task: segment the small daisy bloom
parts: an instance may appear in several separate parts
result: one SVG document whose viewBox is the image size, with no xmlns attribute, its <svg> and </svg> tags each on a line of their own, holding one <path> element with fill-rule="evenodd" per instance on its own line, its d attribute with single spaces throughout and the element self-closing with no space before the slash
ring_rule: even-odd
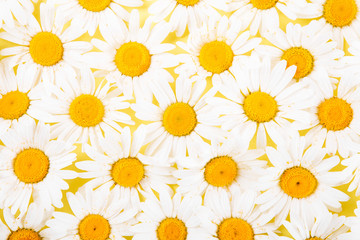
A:
<svg viewBox="0 0 360 240">
<path fill-rule="evenodd" d="M 357 201 L 357 207 L 354 211 L 355 215 L 354 217 L 348 217 L 346 222 L 344 223 L 351 229 L 350 232 L 342 234 L 343 235 L 338 236 L 337 240 L 349 240 L 347 239 L 356 240 L 360 240 L 360 201 Z"/>
<path fill-rule="evenodd" d="M 202 138 L 210 140 L 220 141 L 224 140 L 226 133 L 216 126 L 218 115 L 216 112 L 211 112 L 205 100 L 209 96 L 213 96 L 216 92 L 210 91 L 202 96 L 206 87 L 206 80 L 197 76 L 190 78 L 185 76 L 181 76 L 176 79 L 175 93 L 168 83 L 152 85 L 155 98 L 158 102 L 158 106 L 149 101 L 143 101 L 132 104 L 131 108 L 136 112 L 135 115 L 138 119 L 153 122 L 147 125 L 147 143 L 150 142 L 146 149 L 145 153 L 151 155 L 157 153 L 172 157 L 185 157 L 187 153 L 191 156 L 198 152 L 202 152 L 207 149 L 207 145 Z"/>
<path fill-rule="evenodd" d="M 26 212 L 31 198 L 42 207 L 49 210 L 52 205 L 59 208 L 63 207 L 62 198 L 62 190 L 66 190 L 70 187 L 63 179 L 72 179 L 78 176 L 75 171 L 62 169 L 72 164 L 76 158 L 76 153 L 71 153 L 76 147 L 62 141 L 56 140 L 52 140 L 50 136 L 50 126 L 39 122 L 37 125 L 33 119 L 29 118 L 17 122 L 14 127 L 10 129 L 0 137 L 5 146 L 0 152 L 2 180 L 0 184 L 0 201 L 1 207 L 11 207 L 11 214 L 15 214 L 19 209 L 21 214 Z"/>
<path fill-rule="evenodd" d="M 93 160 L 81 161 L 74 164 L 80 169 L 86 171 L 78 174 L 83 178 L 94 178 L 85 184 L 92 188 L 97 188 L 101 186 L 121 193 L 120 198 L 127 199 L 128 204 L 135 208 L 139 208 L 140 200 L 140 196 L 153 195 L 153 190 L 157 192 L 165 192 L 169 194 L 173 193 L 171 188 L 166 184 L 176 184 L 172 176 L 172 168 L 170 168 L 170 163 L 167 163 L 167 158 L 163 158 L 159 156 L 152 157 L 144 155 L 139 152 L 144 143 L 146 135 L 144 126 L 141 124 L 131 137 L 130 128 L 126 127 L 122 132 L 120 142 L 117 142 L 112 138 L 105 139 L 102 147 L 104 151 L 100 152 L 86 144 L 83 151 Z"/>
<path fill-rule="evenodd" d="M 29 69 L 34 75 L 44 81 L 53 83 L 55 78 L 61 79 L 66 75 L 74 71 L 73 68 L 83 65 L 82 54 L 92 49 L 92 44 L 81 41 L 73 41 L 83 34 L 82 30 L 73 26 L 64 29 L 64 25 L 58 26 L 54 20 L 55 16 L 55 9 L 53 5 L 48 3 L 40 3 L 40 24 L 33 15 L 29 19 L 29 23 L 25 25 L 16 24 L 15 27 L 4 25 L 5 32 L 0 32 L 0 38 L 14 43 L 20 46 L 5 48 L 0 51 L 0 55 L 5 56 L 4 60 L 10 68 L 21 63 L 25 63 L 25 67 Z"/>
<path fill-rule="evenodd" d="M 14 28 L 15 24 L 14 18 L 22 24 L 25 25 L 27 22 L 28 17 L 33 13 L 34 9 L 34 7 L 33 2 L 37 2 L 37 0 L 3 0 L 1 1 L 0 2 L 0 29 L 2 28 L 2 24 L 4 23 L 10 27 Z"/>
<path fill-rule="evenodd" d="M 107 190 L 103 188 L 93 191 L 82 186 L 75 194 L 68 192 L 66 196 L 73 214 L 61 212 L 54 212 L 52 219 L 48 220 L 46 224 L 49 228 L 43 229 L 43 234 L 51 240 L 66 240 L 71 239 L 94 240 L 125 240 L 124 236 L 130 236 L 131 234 L 128 230 L 137 212 L 136 210 L 129 208 L 125 208 L 124 201 L 121 200 L 119 194 L 111 193 Z"/>
<path fill-rule="evenodd" d="M 309 218 L 319 216 L 326 213 L 330 210 L 336 212 L 341 212 L 341 202 L 349 200 L 349 196 L 341 191 L 334 188 L 343 184 L 346 177 L 343 172 L 330 172 L 330 170 L 340 162 L 339 156 L 333 156 L 325 159 L 326 149 L 316 146 L 312 146 L 306 149 L 305 144 L 305 140 L 303 137 L 294 138 L 285 146 L 280 146 L 276 149 L 269 147 L 266 148 L 266 153 L 273 167 L 267 169 L 268 174 L 264 176 L 260 179 L 263 189 L 262 194 L 257 198 L 256 203 L 260 205 L 260 210 L 275 218 L 275 224 L 279 226 L 286 218 L 290 211 L 290 216 L 301 213 L 304 217 Z"/>
<path fill-rule="evenodd" d="M 165 68 L 175 67 L 178 63 L 176 56 L 167 52 L 175 48 L 174 44 L 166 43 L 162 43 L 169 33 L 169 25 L 165 22 L 158 23 L 152 29 L 152 18 L 147 18 L 143 27 L 140 27 L 139 11 L 133 10 L 130 16 L 128 27 L 123 23 L 112 24 L 99 29 L 105 40 L 93 39 L 91 43 L 102 52 L 93 52 L 86 54 L 86 58 L 91 68 L 101 69 L 95 74 L 105 76 L 110 83 L 115 83 L 119 88 L 124 89 L 125 96 L 132 96 L 134 91 L 136 99 L 144 98 L 147 99 L 152 99 L 152 94 L 149 90 L 152 82 L 157 81 L 169 82 L 173 80 L 171 74 Z"/>
</svg>

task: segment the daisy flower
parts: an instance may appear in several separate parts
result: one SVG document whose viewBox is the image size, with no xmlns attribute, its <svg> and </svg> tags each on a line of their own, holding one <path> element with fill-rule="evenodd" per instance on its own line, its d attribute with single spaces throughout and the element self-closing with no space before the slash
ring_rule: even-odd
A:
<svg viewBox="0 0 360 240">
<path fill-rule="evenodd" d="M 107 80 L 112 83 L 116 83 L 119 88 L 124 89 L 125 96 L 132 96 L 134 91 L 136 99 L 144 98 L 151 99 L 152 95 L 149 90 L 152 83 L 156 81 L 161 81 L 165 82 L 173 80 L 172 76 L 165 68 L 177 66 L 178 62 L 174 54 L 166 53 L 176 47 L 172 44 L 167 43 L 161 44 L 167 36 L 170 30 L 169 25 L 164 22 L 158 23 L 151 29 L 152 22 L 151 18 L 147 18 L 143 27 L 140 27 L 139 11 L 133 10 L 131 13 L 128 27 L 123 23 L 107 25 L 99 29 L 105 40 L 93 39 L 91 43 L 102 52 L 93 52 L 86 54 L 86 58 L 89 64 L 92 68 L 101 69 L 97 74 L 106 76 Z"/>
<path fill-rule="evenodd" d="M 56 140 L 52 140 L 50 136 L 50 126 L 39 122 L 37 125 L 33 119 L 29 118 L 20 120 L 10 129 L 0 137 L 5 147 L 0 152 L 0 157 L 1 161 L 0 170 L 2 173 L 2 179 L 0 185 L 0 202 L 1 208 L 6 207 L 11 207 L 11 214 L 15 214 L 19 209 L 21 214 L 25 213 L 31 199 L 45 209 L 50 210 L 52 205 L 59 208 L 63 207 L 62 198 L 62 190 L 66 190 L 70 187 L 63 179 L 72 179 L 78 176 L 75 171 L 62 169 L 72 164 L 76 158 L 76 153 L 71 153 L 76 147 L 62 141 Z"/>
<path fill-rule="evenodd" d="M 190 78 L 181 75 L 176 81 L 175 93 L 167 83 L 161 85 L 156 83 L 152 85 L 155 98 L 158 102 L 158 106 L 149 101 L 143 101 L 132 104 L 131 108 L 135 111 L 135 115 L 138 119 L 153 122 L 147 125 L 147 143 L 150 142 L 146 149 L 146 154 L 151 155 L 157 153 L 172 157 L 185 157 L 187 153 L 191 156 L 198 152 L 202 152 L 207 149 L 207 145 L 202 138 L 210 140 L 223 141 L 226 133 L 216 126 L 218 115 L 216 112 L 211 112 L 205 100 L 209 96 L 213 96 L 216 92 L 210 91 L 201 97 L 206 87 L 206 80 L 197 76 Z"/>
<path fill-rule="evenodd" d="M 125 208 L 124 201 L 121 200 L 119 194 L 111 193 L 103 188 L 93 191 L 87 188 L 81 187 L 75 194 L 68 192 L 66 196 L 73 214 L 61 212 L 53 212 L 53 218 L 46 222 L 46 224 L 49 228 L 43 230 L 44 236 L 50 239 L 55 240 L 65 239 L 102 240 L 108 239 L 113 240 L 125 240 L 124 236 L 130 236 L 128 229 L 134 218 L 137 213 L 136 210 L 129 208 Z"/>
<path fill-rule="evenodd" d="M 64 29 L 64 25 L 59 25 L 54 21 L 55 15 L 55 9 L 53 5 L 48 3 L 40 3 L 40 24 L 33 15 L 29 17 L 29 23 L 25 25 L 16 24 L 15 27 L 4 25 L 5 32 L 0 32 L 0 38 L 14 43 L 20 46 L 5 48 L 0 51 L 0 55 L 8 57 L 4 59 L 10 68 L 21 63 L 25 63 L 25 68 L 29 69 L 34 75 L 47 82 L 53 83 L 55 78 L 61 79 L 70 72 L 74 72 L 73 68 L 83 64 L 82 54 L 92 49 L 91 44 L 83 41 L 73 41 L 83 34 L 82 30 L 74 26 Z"/>
<path fill-rule="evenodd" d="M 120 193 L 121 198 L 126 199 L 129 204 L 135 208 L 139 208 L 140 200 L 140 196 L 144 196 L 153 195 L 153 191 L 160 192 L 165 192 L 169 194 L 173 193 L 172 189 L 167 184 L 176 184 L 172 176 L 171 177 L 172 170 L 167 162 L 167 158 L 163 158 L 159 156 L 152 157 L 144 155 L 139 152 L 144 144 L 146 133 L 143 124 L 133 133 L 133 138 L 128 127 L 124 128 L 121 135 L 121 141 L 117 142 L 112 138 L 104 139 L 101 153 L 96 149 L 85 144 L 84 151 L 92 160 L 80 161 L 75 164 L 78 168 L 85 171 L 78 175 L 83 178 L 94 178 L 85 184 L 92 188 L 104 187 Z"/>
<path fill-rule="evenodd" d="M 341 58 L 339 62 L 341 66 L 340 67 L 338 76 L 346 75 L 348 72 L 352 72 L 353 75 L 357 75 L 356 78 L 359 74 L 360 64 L 360 40 L 356 40 L 351 42 L 347 50 L 349 53 L 348 55 Z"/>
<path fill-rule="evenodd" d="M 290 216 L 295 214 L 300 215 L 309 219 L 325 214 L 330 210 L 336 212 L 341 212 L 341 202 L 349 200 L 349 196 L 341 191 L 334 188 L 343 184 L 347 176 L 342 172 L 330 172 L 330 170 L 340 162 L 339 156 L 333 156 L 328 158 L 324 158 L 327 153 L 325 148 L 317 146 L 312 146 L 306 149 L 305 144 L 305 138 L 294 138 L 285 146 L 280 146 L 276 149 L 269 147 L 266 148 L 266 153 L 273 166 L 266 170 L 269 173 L 260 179 L 263 189 L 262 193 L 257 199 L 255 203 L 261 205 L 260 210 L 275 218 L 275 224 L 279 225 L 287 216 L 290 212 Z"/>
<path fill-rule="evenodd" d="M 357 201 L 357 207 L 354 211 L 355 215 L 354 217 L 348 217 L 346 222 L 344 223 L 351 229 L 350 232 L 342 234 L 343 235 L 338 236 L 338 240 L 345 240 L 349 239 L 354 240 L 360 240 L 360 201 Z"/>
<path fill-rule="evenodd" d="M 348 188 L 348 191 L 351 192 L 355 190 L 356 188 L 355 196 L 360 196 L 360 156 L 359 154 L 355 154 L 355 155 L 341 161 L 341 164 L 345 166 L 347 166 L 346 167 L 345 171 L 349 173 L 346 175 L 350 177 L 349 178 L 347 182 L 351 182 Z"/>
<path fill-rule="evenodd" d="M 0 29 L 2 28 L 2 24 L 4 23 L 10 27 L 14 27 L 15 25 L 14 18 L 22 24 L 24 25 L 27 23 L 27 19 L 31 14 L 34 10 L 34 7 L 33 2 L 37 2 L 37 0 L 4 0 L 0 1 Z"/>
</svg>

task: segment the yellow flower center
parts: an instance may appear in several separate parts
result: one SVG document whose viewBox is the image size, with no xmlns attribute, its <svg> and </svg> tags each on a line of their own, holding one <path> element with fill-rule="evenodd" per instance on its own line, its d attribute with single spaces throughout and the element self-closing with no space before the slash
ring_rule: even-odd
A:
<svg viewBox="0 0 360 240">
<path fill-rule="evenodd" d="M 206 70 L 210 72 L 218 74 L 224 72 L 224 71 L 229 69 L 232 65 L 234 55 L 232 50 L 231 47 L 224 42 L 220 41 L 213 41 L 208 43 L 207 43 L 201 48 L 199 58 L 200 65 Z"/>
<path fill-rule="evenodd" d="M 29 51 L 32 58 L 34 62 L 43 66 L 51 66 L 57 64 L 63 58 L 63 54 L 64 50 L 63 45 L 61 41 L 55 34 L 48 32 L 39 32 L 34 36 L 30 42 Z"/>
<path fill-rule="evenodd" d="M 23 229 L 19 229 L 13 232 L 9 235 L 8 240 L 40 240 L 43 238 L 35 231 L 30 229 L 26 229 L 22 228 Z"/>
<path fill-rule="evenodd" d="M 112 0 L 79 0 L 79 4 L 84 8 L 89 11 L 95 12 L 99 12 L 104 10 L 110 5 L 111 1 Z"/>
<path fill-rule="evenodd" d="M 312 237 L 310 238 L 305 239 L 307 240 L 324 240 L 322 238 L 316 237 Z"/>
<path fill-rule="evenodd" d="M 126 187 L 134 187 L 144 178 L 145 172 L 144 166 L 141 161 L 140 162 L 137 158 L 129 157 L 127 158 L 123 158 L 114 163 L 111 171 L 111 175 L 114 181 L 121 186 Z"/>
<path fill-rule="evenodd" d="M 21 92 L 17 91 L 11 91 L 2 96 L 0 100 L 0 117 L 6 119 L 11 119 L 9 120 L 17 119 L 24 115 L 27 111 L 30 105 L 30 101 L 26 93 Z"/>
<path fill-rule="evenodd" d="M 22 151 L 16 156 L 13 163 L 14 171 L 15 175 L 17 176 L 19 180 L 25 183 L 37 183 L 41 181 L 45 178 L 48 173 L 50 163 L 48 157 L 44 153 L 44 152 L 38 149 L 29 148 Z"/>
<path fill-rule="evenodd" d="M 79 225 L 78 230 L 81 240 L 104 240 L 108 239 L 111 230 L 109 222 L 103 217 L 101 215 L 95 214 L 89 214 L 91 215 L 87 215 L 84 219 L 82 219 Z"/>
<path fill-rule="evenodd" d="M 103 103 L 96 97 L 92 95 L 88 94 L 82 94 L 74 99 L 70 105 L 69 114 L 74 123 L 82 127 L 90 127 L 95 126 L 101 122 L 103 118 L 105 112 Z"/>
<path fill-rule="evenodd" d="M 236 163 L 231 157 L 225 156 L 219 156 L 221 157 L 216 157 L 212 159 L 206 164 L 204 173 L 204 177 L 207 182 L 212 185 L 218 187 L 223 187 L 231 185 L 235 179 L 238 175 L 238 168 Z"/>
<path fill-rule="evenodd" d="M 314 58 L 310 52 L 308 50 L 301 47 L 293 47 L 285 51 L 281 59 L 287 61 L 287 67 L 294 65 L 298 67 L 297 68 L 294 78 L 299 79 L 305 77 L 311 73 L 314 67 Z"/>
<path fill-rule="evenodd" d="M 327 99 L 321 103 L 318 107 L 318 115 L 319 121 L 323 126 L 329 130 L 335 131 L 342 130 L 349 126 L 353 118 L 353 111 L 350 104 L 344 100 L 336 97 L 332 97 L 334 98 Z"/>
<path fill-rule="evenodd" d="M 275 6 L 278 1 L 279 0 L 250 0 L 250 1 L 254 7 L 260 9 L 260 10 L 264 10 L 269 9 Z"/>
<path fill-rule="evenodd" d="M 267 122 L 273 120 L 276 115 L 278 111 L 278 108 L 277 103 L 273 97 L 266 93 L 262 92 L 254 92 L 245 97 L 243 108 L 245 113 L 250 120 L 260 123 Z"/>
<path fill-rule="evenodd" d="M 175 136 L 184 136 L 188 135 L 193 131 L 196 126 L 197 122 L 196 114 L 194 110 L 190 105 L 186 103 L 179 102 L 171 105 L 165 110 L 163 117 L 163 125 L 166 130 L 171 134 Z"/>
<path fill-rule="evenodd" d="M 280 178 L 280 186 L 285 193 L 294 198 L 305 198 L 309 196 L 314 193 L 316 189 L 318 184 L 317 180 L 313 174 L 307 169 L 299 166 L 295 166 L 287 169 L 283 172 Z"/>
<path fill-rule="evenodd" d="M 187 236 L 187 229 L 183 221 L 180 220 L 176 218 L 165 218 L 160 224 L 157 229 L 157 235 L 159 240 L 185 240 Z"/>
<path fill-rule="evenodd" d="M 146 72 L 150 66 L 151 62 L 151 56 L 148 49 L 142 44 L 137 42 L 129 42 L 122 45 L 117 51 L 115 58 L 115 63 L 119 71 L 124 75 L 132 77 L 139 76 Z"/>
<path fill-rule="evenodd" d="M 249 223 L 239 218 L 228 218 L 224 220 L 223 220 L 219 226 L 218 225 L 217 235 L 219 240 L 253 240 L 254 238 L 254 233 L 253 229 Z"/>
<path fill-rule="evenodd" d="M 323 16 L 327 22 L 335 27 L 342 27 L 350 25 L 354 19 L 355 19 L 358 11 L 358 8 L 355 0 L 327 0 L 324 5 Z"/>
<path fill-rule="evenodd" d="M 179 4 L 186 6 L 193 6 L 199 2 L 201 0 L 176 0 L 178 3 Z"/>
</svg>

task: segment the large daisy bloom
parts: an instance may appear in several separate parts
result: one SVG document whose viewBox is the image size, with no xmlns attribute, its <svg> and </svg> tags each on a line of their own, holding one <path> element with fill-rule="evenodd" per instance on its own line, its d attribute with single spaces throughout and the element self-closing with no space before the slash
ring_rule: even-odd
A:
<svg viewBox="0 0 360 240">
<path fill-rule="evenodd" d="M 141 154 L 140 150 L 144 144 L 146 135 L 145 129 L 142 124 L 132 135 L 128 126 L 122 132 L 120 141 L 116 142 L 113 138 L 104 139 L 102 146 L 102 152 L 85 144 L 84 151 L 92 160 L 81 161 L 76 163 L 77 168 L 86 171 L 78 174 L 83 178 L 94 178 L 84 185 L 93 188 L 104 187 L 120 193 L 121 198 L 127 201 L 130 207 L 139 208 L 140 200 L 141 196 L 149 197 L 149 195 L 155 197 L 152 191 L 161 192 L 165 192 L 169 194 L 173 193 L 171 188 L 166 184 L 175 184 L 172 174 L 172 169 L 166 158 L 158 156 L 152 157 Z"/>
<path fill-rule="evenodd" d="M 105 40 L 93 39 L 91 43 L 102 52 L 93 52 L 86 54 L 87 61 L 92 68 L 101 69 L 96 74 L 105 76 L 108 81 L 116 84 L 119 88 L 124 89 L 125 96 L 132 96 L 134 91 L 136 99 L 151 99 L 153 94 L 149 90 L 152 82 L 157 81 L 167 82 L 173 80 L 172 76 L 165 68 L 177 66 L 178 62 L 174 54 L 166 53 L 176 47 L 172 44 L 166 43 L 162 43 L 169 33 L 170 29 L 168 24 L 164 22 L 160 22 L 151 28 L 152 22 L 151 18 L 146 19 L 144 26 L 140 27 L 139 11 L 133 10 L 130 16 L 128 27 L 123 23 L 107 25 L 99 29 Z"/>
<path fill-rule="evenodd" d="M 351 229 L 350 232 L 346 233 L 343 234 L 338 237 L 339 240 L 349 240 L 347 239 L 356 240 L 360 240 L 360 201 L 357 201 L 357 207 L 354 211 L 355 215 L 354 217 L 348 217 L 346 222 L 344 223 Z"/>
<path fill-rule="evenodd" d="M 260 205 L 260 210 L 275 218 L 275 224 L 279 225 L 287 216 L 300 215 L 310 219 L 326 213 L 330 210 L 336 212 L 341 212 L 341 202 L 349 200 L 349 196 L 341 191 L 334 188 L 343 184 L 347 176 L 342 172 L 330 172 L 330 170 L 340 162 L 339 156 L 333 156 L 325 159 L 326 149 L 316 146 L 312 146 L 306 149 L 305 144 L 305 139 L 301 137 L 292 139 L 286 146 L 280 146 L 276 149 L 269 147 L 266 148 L 266 153 L 270 161 L 274 167 L 267 169 L 268 174 L 260 179 L 263 189 L 262 194 L 257 198 L 256 203 Z"/>
<path fill-rule="evenodd" d="M 27 20 L 29 16 L 34 11 L 34 7 L 33 2 L 37 2 L 37 0 L 2 0 L 0 3 L 0 29 L 2 28 L 2 24 L 4 23 L 10 27 L 14 27 L 15 25 L 14 17 L 19 22 L 24 25 L 27 23 Z"/>
<path fill-rule="evenodd" d="M 46 224 L 49 228 L 42 230 L 44 236 L 52 240 L 68 239 L 99 240 L 103 240 L 107 239 L 114 240 L 125 240 L 124 236 L 130 236 L 131 234 L 128 230 L 130 225 L 134 222 L 134 218 L 138 211 L 125 207 L 124 202 L 120 198 L 119 194 L 111 193 L 107 190 L 103 188 L 93 191 L 85 187 L 81 187 L 75 194 L 68 192 L 66 196 L 73 214 L 61 212 L 53 212 L 53 218 L 46 222 Z"/>
<path fill-rule="evenodd" d="M 213 96 L 216 92 L 210 91 L 202 96 L 206 87 L 206 80 L 197 76 L 190 78 L 186 76 L 181 76 L 176 79 L 175 93 L 168 83 L 160 84 L 155 83 L 152 85 L 155 98 L 158 102 L 158 106 L 149 101 L 143 101 L 132 104 L 131 108 L 136 112 L 135 115 L 138 119 L 153 122 L 145 126 L 148 128 L 147 135 L 147 143 L 150 142 L 146 149 L 145 153 L 151 155 L 157 153 L 172 157 L 185 157 L 187 153 L 191 156 L 199 152 L 203 151 L 208 148 L 203 139 L 219 141 L 224 140 L 226 133 L 216 126 L 217 124 L 218 113 L 211 111 L 205 101 L 208 96 Z"/>
<path fill-rule="evenodd" d="M 63 179 L 72 179 L 78 176 L 75 171 L 62 169 L 72 164 L 76 158 L 76 153 L 71 153 L 76 147 L 62 141 L 56 140 L 52 140 L 50 136 L 50 126 L 40 122 L 37 125 L 33 119 L 29 118 L 17 122 L 12 129 L 10 129 L 0 137 L 5 146 L 0 153 L 1 164 L 0 169 L 2 173 L 2 180 L 0 184 L 0 201 L 1 207 L 11 207 L 11 214 L 15 214 L 19 209 L 21 214 L 25 213 L 28 207 L 31 198 L 42 207 L 49 210 L 52 205 L 59 208 L 63 207 L 62 198 L 62 190 L 66 190 L 70 187 Z"/>
</svg>

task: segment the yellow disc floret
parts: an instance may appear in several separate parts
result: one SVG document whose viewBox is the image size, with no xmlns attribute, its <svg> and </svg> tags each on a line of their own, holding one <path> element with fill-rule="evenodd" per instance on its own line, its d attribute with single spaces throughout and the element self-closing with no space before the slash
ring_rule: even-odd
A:
<svg viewBox="0 0 360 240">
<path fill-rule="evenodd" d="M 108 239 L 111 230 L 109 222 L 105 218 L 100 215 L 96 214 L 90 214 L 83 218 L 80 223 L 78 228 L 78 232 L 81 239 L 82 240 L 104 240 Z"/>
<path fill-rule="evenodd" d="M 356 17 L 358 11 L 358 7 L 355 0 L 327 0 L 324 5 L 323 16 L 327 22 L 335 27 L 342 27 L 350 25 L 352 22 Z"/>
<path fill-rule="evenodd" d="M 314 175 L 307 169 L 299 166 L 295 166 L 287 169 L 283 172 L 280 178 L 280 186 L 283 191 L 288 195 L 294 198 L 305 198 L 309 196 L 314 193 L 317 187 L 318 182 Z"/>
<path fill-rule="evenodd" d="M 183 5 L 187 7 L 189 6 L 193 6 L 199 2 L 201 0 L 176 0 L 178 4 L 179 4 Z"/>
<path fill-rule="evenodd" d="M 305 239 L 307 240 L 324 240 L 322 238 L 316 237 L 311 237 L 309 238 Z"/>
<path fill-rule="evenodd" d="M 225 156 L 220 156 L 212 159 L 206 164 L 204 173 L 204 177 L 207 182 L 212 185 L 218 187 L 223 187 L 231 185 L 235 179 L 238 175 L 238 168 L 236 163 L 231 157 Z"/>
<path fill-rule="evenodd" d="M 39 32 L 34 36 L 30 42 L 29 50 L 32 58 L 34 62 L 43 66 L 51 66 L 57 64 L 63 58 L 63 54 L 64 50 L 63 45 L 60 39 L 54 34 L 50 32 Z"/>
<path fill-rule="evenodd" d="M 308 50 L 301 47 L 292 47 L 284 52 L 281 59 L 286 60 L 287 62 L 287 67 L 294 65 L 298 67 L 294 76 L 295 79 L 299 79 L 305 77 L 311 73 L 314 67 L 314 58 L 310 52 Z"/>
<path fill-rule="evenodd" d="M 342 130 L 349 126 L 353 119 L 353 110 L 351 107 L 351 105 L 344 100 L 336 97 L 332 97 L 334 98 L 327 99 L 321 103 L 318 107 L 318 115 L 319 121 L 323 126 L 329 130 L 335 131 Z"/>
<path fill-rule="evenodd" d="M 117 51 L 115 58 L 115 63 L 119 71 L 124 75 L 132 77 L 139 76 L 146 72 L 150 66 L 151 62 L 151 56 L 149 51 L 143 44 L 136 42 L 129 42 L 122 45 Z"/>
<path fill-rule="evenodd" d="M 103 118 L 105 112 L 103 103 L 96 97 L 92 95 L 88 94 L 82 94 L 73 100 L 70 105 L 69 111 L 70 117 L 74 123 L 82 127 L 90 127 L 95 126 L 101 122 Z"/>
<path fill-rule="evenodd" d="M 278 108 L 276 100 L 273 97 L 266 93 L 262 92 L 254 92 L 245 97 L 245 98 L 243 106 L 244 111 L 248 118 L 253 121 L 260 123 L 267 122 L 273 120 L 276 115 L 278 111 Z"/>
<path fill-rule="evenodd" d="M 278 1 L 279 0 L 250 0 L 250 1 L 254 7 L 258 9 L 263 10 L 269 9 L 275 6 Z"/>
<path fill-rule="evenodd" d="M 131 157 L 127 157 L 129 158 L 123 158 L 114 163 L 111 171 L 111 175 L 114 181 L 121 186 L 126 187 L 134 187 L 143 179 L 145 175 L 145 171 L 144 166 L 139 159 Z"/>
<path fill-rule="evenodd" d="M 104 10 L 110 5 L 111 1 L 112 0 L 79 0 L 79 4 L 84 8 L 89 11 L 95 12 L 99 12 Z"/>
<path fill-rule="evenodd" d="M 196 114 L 194 110 L 190 105 L 186 103 L 179 102 L 171 105 L 164 111 L 163 118 L 163 125 L 166 130 L 171 134 L 175 136 L 184 136 L 188 135 L 195 129 L 197 122 Z"/>
<path fill-rule="evenodd" d="M 31 229 L 27 229 L 21 228 L 11 233 L 7 239 L 10 240 L 41 240 L 42 238 L 37 232 Z"/>
<path fill-rule="evenodd" d="M 17 119 L 24 115 L 27 111 L 30 105 L 30 101 L 26 93 L 25 93 L 18 91 L 12 91 L 5 94 L 4 94 L 0 100 L 0 117 L 5 119 L 9 119 L 12 120 Z"/>
<path fill-rule="evenodd" d="M 157 235 L 159 240 L 185 240 L 187 236 L 187 229 L 183 221 L 180 220 L 176 218 L 165 218 L 160 224 L 157 229 Z"/>
<path fill-rule="evenodd" d="M 223 220 L 219 226 L 218 225 L 217 236 L 219 240 L 253 240 L 254 238 L 254 233 L 253 229 L 249 223 L 239 218 L 228 218 L 224 220 Z"/>
<path fill-rule="evenodd" d="M 220 41 L 213 41 L 208 43 L 207 43 L 201 48 L 199 58 L 200 65 L 206 70 L 213 73 L 218 74 L 223 72 L 228 69 L 232 66 L 233 60 L 234 55 L 232 50 L 231 47 L 224 42 Z"/>
</svg>

